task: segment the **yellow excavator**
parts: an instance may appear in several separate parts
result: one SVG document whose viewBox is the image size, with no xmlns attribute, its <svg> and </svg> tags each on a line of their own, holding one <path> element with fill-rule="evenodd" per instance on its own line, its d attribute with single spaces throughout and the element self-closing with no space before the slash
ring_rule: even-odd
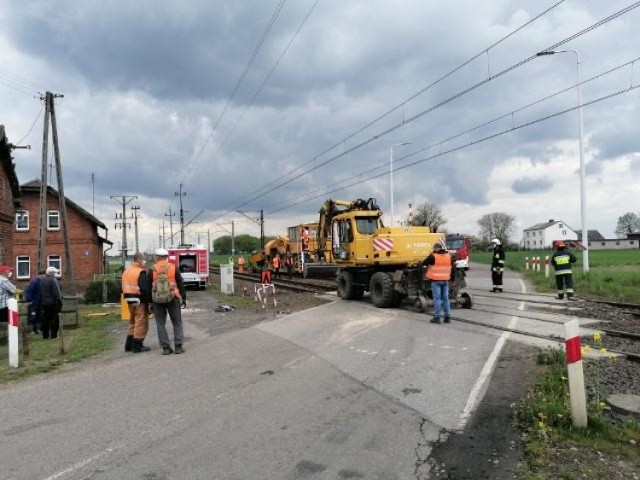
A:
<svg viewBox="0 0 640 480">
<path fill-rule="evenodd" d="M 365 291 L 369 291 L 374 305 L 381 308 L 396 307 L 406 298 L 412 298 L 420 309 L 425 309 L 430 291 L 429 284 L 424 279 L 423 261 L 433 250 L 435 243 L 444 243 L 444 234 L 431 232 L 427 226 L 412 226 L 384 227 L 381 217 L 383 213 L 373 198 L 348 201 L 330 199 L 324 202 L 320 210 L 317 242 L 316 261 L 304 264 L 304 277 L 324 276 L 335 273 L 338 295 L 345 300 L 355 300 L 363 298 Z M 471 297 L 466 294 L 458 302 L 465 308 L 471 308 Z M 457 290 L 453 291 L 452 301 L 458 298 Z"/>
</svg>

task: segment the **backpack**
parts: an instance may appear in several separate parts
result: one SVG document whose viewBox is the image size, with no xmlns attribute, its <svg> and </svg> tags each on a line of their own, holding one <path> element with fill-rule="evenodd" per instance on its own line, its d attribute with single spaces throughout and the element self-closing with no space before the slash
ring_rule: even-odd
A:
<svg viewBox="0 0 640 480">
<path fill-rule="evenodd" d="M 152 298 L 153 302 L 165 304 L 170 302 L 173 300 L 174 296 L 167 274 L 169 269 L 169 265 L 163 271 L 153 270 L 158 274 L 152 286 Z"/>
</svg>

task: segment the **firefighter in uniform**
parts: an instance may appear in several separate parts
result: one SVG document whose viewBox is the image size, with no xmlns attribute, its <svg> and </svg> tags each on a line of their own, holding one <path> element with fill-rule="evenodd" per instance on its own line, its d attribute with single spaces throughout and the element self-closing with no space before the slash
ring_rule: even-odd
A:
<svg viewBox="0 0 640 480">
<path fill-rule="evenodd" d="M 145 264 L 145 257 L 143 253 L 137 252 L 134 256 L 132 264 L 123 272 L 122 279 L 122 289 L 124 301 L 128 304 L 130 319 L 125 346 L 125 351 L 130 352 L 137 353 L 149 351 L 149 347 L 143 344 L 145 338 L 148 331 L 148 321 L 150 294 L 148 287 L 147 271 L 144 266 Z"/>
<path fill-rule="evenodd" d="M 505 257 L 505 253 L 500 240 L 496 238 L 492 240 L 493 250 L 491 267 L 492 275 L 492 282 L 493 286 L 491 292 L 503 292 L 503 280 L 502 280 L 504 268 Z"/>
<path fill-rule="evenodd" d="M 172 295 L 172 299 L 168 302 L 159 303 L 154 298 L 153 303 L 153 311 L 156 322 L 159 342 L 163 349 L 163 355 L 184 353 L 183 344 L 183 331 L 181 313 L 181 307 L 187 307 L 186 293 L 180 272 L 175 267 L 175 265 L 168 262 L 168 252 L 165 248 L 160 248 L 155 251 L 156 261 L 151 278 L 151 290 L 154 291 L 154 286 L 158 278 L 158 272 L 166 272 L 167 277 Z M 166 319 L 168 313 L 173 327 L 175 351 L 170 347 L 170 340 L 166 328 Z"/>
<path fill-rule="evenodd" d="M 444 312 L 444 323 L 450 323 L 449 282 L 452 276 L 452 263 L 450 255 L 440 243 L 434 244 L 434 252 L 427 257 L 424 262 L 427 267 L 426 278 L 430 281 L 434 304 L 434 308 L 433 317 L 430 323 L 440 323 L 440 316 L 441 308 Z"/>
<path fill-rule="evenodd" d="M 567 298 L 571 298 L 574 294 L 571 264 L 576 262 L 576 258 L 575 255 L 566 249 L 566 245 L 564 241 L 556 241 L 556 251 L 553 253 L 551 262 L 554 268 L 555 273 L 558 299 L 563 299 L 566 290 Z"/>
</svg>

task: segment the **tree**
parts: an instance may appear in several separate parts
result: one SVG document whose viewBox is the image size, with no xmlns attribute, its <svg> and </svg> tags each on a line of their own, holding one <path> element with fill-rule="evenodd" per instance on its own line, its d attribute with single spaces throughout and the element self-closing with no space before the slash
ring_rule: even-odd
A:
<svg viewBox="0 0 640 480">
<path fill-rule="evenodd" d="M 231 255 L 231 235 L 225 235 L 214 240 L 213 244 L 214 252 L 221 255 Z"/>
<path fill-rule="evenodd" d="M 508 244 L 510 236 L 512 236 L 515 232 L 515 217 L 503 212 L 493 212 L 482 216 L 477 222 L 480 227 L 480 232 L 479 234 L 482 239 L 489 241 L 495 238 L 499 239 L 502 244 Z"/>
<path fill-rule="evenodd" d="M 632 212 L 628 212 L 618 218 L 615 233 L 618 238 L 626 238 L 628 234 L 640 231 L 640 216 L 637 214 Z"/>
<path fill-rule="evenodd" d="M 439 206 L 431 202 L 427 202 L 416 206 L 415 212 L 413 216 L 413 224 L 419 226 L 428 226 L 432 232 L 438 227 L 440 227 L 447 222 Z"/>
</svg>

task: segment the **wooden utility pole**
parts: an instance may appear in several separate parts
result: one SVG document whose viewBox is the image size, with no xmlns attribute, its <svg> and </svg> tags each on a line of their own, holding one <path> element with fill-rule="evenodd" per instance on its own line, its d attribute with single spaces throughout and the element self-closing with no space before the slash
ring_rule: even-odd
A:
<svg viewBox="0 0 640 480">
<path fill-rule="evenodd" d="M 114 200 L 118 203 L 122 205 L 122 213 L 120 217 L 118 213 L 116 213 L 116 219 L 120 219 L 122 221 L 114 223 L 116 230 L 118 227 L 122 228 L 122 244 L 121 248 L 122 260 L 122 266 L 123 272 L 126 267 L 126 262 L 128 250 L 127 245 L 127 241 L 126 230 L 131 225 L 127 221 L 126 208 L 127 204 L 138 198 L 137 196 L 129 195 L 124 195 L 120 196 L 110 196 L 110 198 Z"/>
<path fill-rule="evenodd" d="M 140 251 L 139 248 L 138 226 L 138 216 L 137 211 L 140 210 L 140 205 L 135 205 L 137 206 L 132 206 L 131 209 L 133 210 L 134 222 L 135 244 L 135 251 L 136 253 Z"/>
<path fill-rule="evenodd" d="M 48 152 L 49 124 L 50 120 L 50 99 L 52 96 L 52 92 L 46 92 L 44 99 L 45 103 L 44 125 L 43 130 L 42 157 L 41 173 L 40 196 L 39 228 L 38 257 L 37 263 L 39 272 L 46 268 L 45 263 L 45 241 L 46 227 L 47 203 L 47 176 L 48 164 L 47 166 Z"/>
</svg>

